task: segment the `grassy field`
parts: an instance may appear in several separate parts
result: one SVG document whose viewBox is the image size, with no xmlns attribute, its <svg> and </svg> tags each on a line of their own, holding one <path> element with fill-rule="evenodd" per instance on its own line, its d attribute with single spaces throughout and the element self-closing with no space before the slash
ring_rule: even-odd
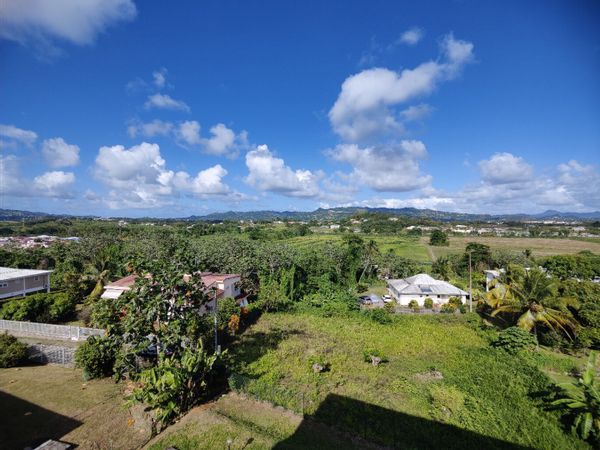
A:
<svg viewBox="0 0 600 450">
<path fill-rule="evenodd" d="M 360 317 L 347 318 L 323 317 L 307 314 L 276 313 L 263 315 L 257 323 L 243 334 L 229 353 L 235 375 L 231 380 L 243 391 L 357 435 L 369 441 L 398 448 L 587 448 L 585 444 L 564 432 L 556 416 L 544 411 L 532 395 L 547 388 L 550 381 L 540 368 L 560 371 L 573 365 L 547 354 L 538 362 L 539 355 L 528 359 L 513 357 L 490 348 L 483 334 L 466 324 L 464 317 L 438 316 L 434 317 L 398 316 L 391 325 L 381 325 Z M 376 349 L 390 360 L 377 367 L 365 362 L 363 352 L 367 349 Z M 326 372 L 314 373 L 310 366 L 315 360 L 329 368 Z"/>
<path fill-rule="evenodd" d="M 481 237 L 461 236 L 459 237 L 449 236 L 450 245 L 448 247 L 428 246 L 429 236 L 423 236 L 420 241 L 421 245 L 425 246 L 432 253 L 435 258 L 453 253 L 463 253 L 468 242 L 475 242 L 487 245 L 494 249 L 498 249 L 516 252 L 522 252 L 526 249 L 530 249 L 534 257 L 541 257 L 559 254 L 574 254 L 586 250 L 592 251 L 594 253 L 600 254 L 600 239 L 593 241 L 588 240 L 572 239 L 526 238 Z"/>
<path fill-rule="evenodd" d="M 147 450 L 163 450 L 169 447 L 173 447 L 179 450 L 201 450 L 228 449 L 227 440 L 231 441 L 231 449 L 257 450 L 262 449 L 294 449 L 298 450 L 309 449 L 341 448 L 351 450 L 379 448 L 363 441 L 358 441 L 328 427 L 304 420 L 302 416 L 231 392 L 213 403 L 193 409 L 179 422 L 165 431 L 146 446 Z"/>
<path fill-rule="evenodd" d="M 141 428 L 133 420 L 128 410 L 124 408 L 121 387 L 109 379 L 83 382 L 81 371 L 74 369 L 51 365 L 0 369 L 0 449 L 22 449 L 28 446 L 36 446 L 50 438 L 57 439 L 74 444 L 81 449 L 138 449 L 149 437 L 148 430 Z"/>
<path fill-rule="evenodd" d="M 373 239 L 377 244 L 381 253 L 386 253 L 391 249 L 399 256 L 422 262 L 426 262 L 430 261 L 426 247 L 418 239 L 405 236 L 396 236 L 366 235 L 360 234 L 359 236 L 366 241 Z M 337 233 L 333 234 L 315 234 L 293 238 L 283 241 L 298 248 L 303 248 L 321 245 L 326 242 L 342 243 L 342 235 Z"/>
</svg>

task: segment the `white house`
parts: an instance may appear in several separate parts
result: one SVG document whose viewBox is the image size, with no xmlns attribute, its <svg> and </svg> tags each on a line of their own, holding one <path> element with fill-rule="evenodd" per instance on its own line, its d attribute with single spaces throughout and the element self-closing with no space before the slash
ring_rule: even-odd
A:
<svg viewBox="0 0 600 450">
<path fill-rule="evenodd" d="M 43 270 L 21 269 L 16 268 L 0 267 L 0 299 L 18 296 L 24 296 L 28 293 L 44 290 L 50 293 L 50 270 Z"/>
<path fill-rule="evenodd" d="M 388 280 L 388 290 L 391 296 L 396 300 L 399 305 L 407 306 L 413 299 L 422 307 L 426 298 L 432 298 L 434 305 L 441 305 L 447 303 L 451 297 L 458 297 L 464 303 L 468 298 L 468 293 L 442 280 L 437 280 L 426 274 L 419 274 L 403 279 L 392 279 Z"/>
<path fill-rule="evenodd" d="M 493 280 L 497 279 L 506 272 L 505 269 L 501 268 L 502 269 L 494 270 L 484 270 L 484 272 L 486 276 L 486 292 L 488 292 L 492 286 L 492 284 Z"/>
</svg>

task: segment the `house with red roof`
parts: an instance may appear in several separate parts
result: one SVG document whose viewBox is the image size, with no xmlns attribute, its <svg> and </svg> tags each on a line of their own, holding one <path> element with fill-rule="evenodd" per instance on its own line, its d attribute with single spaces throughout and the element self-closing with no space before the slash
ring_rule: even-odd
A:
<svg viewBox="0 0 600 450">
<path fill-rule="evenodd" d="M 213 300 L 207 304 L 207 309 L 211 311 L 214 307 L 214 301 L 226 298 L 234 298 L 240 307 L 248 307 L 247 295 L 241 291 L 241 276 L 238 274 L 224 274 L 209 272 L 201 272 L 200 275 L 205 287 L 205 291 Z M 139 275 L 133 274 L 120 279 L 108 284 L 104 287 L 104 291 L 101 297 L 107 299 L 118 299 L 122 293 L 128 291 L 134 284 Z"/>
</svg>

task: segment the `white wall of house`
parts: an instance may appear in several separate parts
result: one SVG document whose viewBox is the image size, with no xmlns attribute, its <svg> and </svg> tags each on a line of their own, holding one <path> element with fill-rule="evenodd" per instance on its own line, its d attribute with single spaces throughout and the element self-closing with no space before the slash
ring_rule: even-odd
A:
<svg viewBox="0 0 600 450">
<path fill-rule="evenodd" d="M 414 300 L 420 305 L 418 306 L 423 306 L 426 298 L 432 298 L 434 305 L 442 305 L 448 303 L 449 299 L 454 296 L 446 295 L 430 295 L 408 294 L 404 294 L 396 295 L 390 289 L 390 295 L 395 298 L 398 304 L 404 306 L 408 306 L 411 301 Z M 464 304 L 467 300 L 467 296 L 461 295 L 463 296 L 455 296 L 460 298 Z"/>
</svg>

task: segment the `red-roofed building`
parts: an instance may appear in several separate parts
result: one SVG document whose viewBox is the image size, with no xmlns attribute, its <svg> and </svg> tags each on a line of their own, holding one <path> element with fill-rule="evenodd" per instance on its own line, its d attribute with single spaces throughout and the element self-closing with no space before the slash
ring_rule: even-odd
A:
<svg viewBox="0 0 600 450">
<path fill-rule="evenodd" d="M 200 275 L 205 286 L 206 292 L 211 297 L 216 294 L 216 299 L 222 299 L 230 297 L 236 299 L 237 304 L 241 307 L 245 307 L 248 305 L 247 296 L 241 292 L 240 285 L 241 278 L 239 274 L 221 274 L 209 272 L 202 272 Z M 124 292 L 130 290 L 139 275 L 130 275 L 113 282 L 104 287 L 104 292 L 101 297 L 111 299 L 116 299 Z M 214 306 L 214 300 L 207 305 L 207 309 L 211 310 Z"/>
</svg>

